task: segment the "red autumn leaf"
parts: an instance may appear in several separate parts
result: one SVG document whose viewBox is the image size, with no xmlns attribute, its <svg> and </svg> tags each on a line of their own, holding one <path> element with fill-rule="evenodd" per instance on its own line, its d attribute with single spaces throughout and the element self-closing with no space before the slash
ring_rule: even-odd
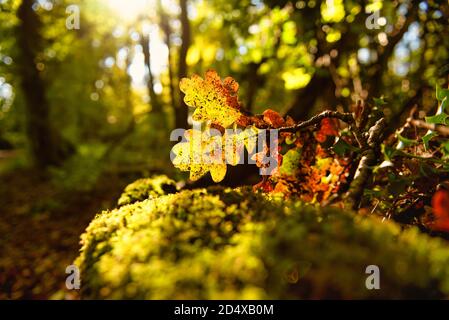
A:
<svg viewBox="0 0 449 320">
<path fill-rule="evenodd" d="M 266 181 L 264 178 L 264 180 L 257 184 L 253 186 L 253 190 L 261 190 L 264 192 L 269 193 L 273 191 L 274 189 L 272 184 L 270 180 L 267 179 Z"/>
<path fill-rule="evenodd" d="M 327 140 L 328 137 L 333 137 L 338 136 L 338 124 L 336 120 L 330 118 L 326 118 L 321 121 L 321 125 L 320 130 L 316 133 L 315 137 L 318 142 L 323 143 Z"/>
<path fill-rule="evenodd" d="M 449 191 L 443 189 L 437 191 L 434 195 L 432 199 L 432 205 L 433 211 L 435 218 L 435 222 L 431 229 L 435 230 L 449 232 Z"/>
<path fill-rule="evenodd" d="M 223 81 L 223 86 L 227 89 L 229 93 L 231 93 L 233 97 L 236 97 L 237 93 L 239 89 L 239 84 L 231 77 L 226 77 Z M 235 108 L 239 108 L 240 107 L 237 99 L 232 99 L 231 101 Z"/>
<path fill-rule="evenodd" d="M 279 128 L 284 126 L 285 125 L 285 121 L 281 115 L 277 112 L 273 110 L 269 109 L 267 109 L 267 110 L 263 112 L 263 117 L 264 121 L 274 128 Z"/>
<path fill-rule="evenodd" d="M 286 117 L 285 124 L 287 126 L 292 126 L 296 124 L 296 123 L 293 118 L 287 115 Z"/>
</svg>

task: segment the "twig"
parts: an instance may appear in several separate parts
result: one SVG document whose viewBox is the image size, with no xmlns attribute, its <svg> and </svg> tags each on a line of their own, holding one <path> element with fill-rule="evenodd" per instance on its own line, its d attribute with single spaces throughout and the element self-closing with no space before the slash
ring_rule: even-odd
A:
<svg viewBox="0 0 449 320">
<path fill-rule="evenodd" d="M 365 138 L 356 123 L 352 113 L 342 113 L 335 111 L 325 111 L 307 120 L 290 127 L 279 128 L 279 132 L 296 132 L 320 123 L 324 118 L 336 118 L 350 125 L 352 133 L 353 133 L 362 150 L 361 158 L 354 176 L 347 193 L 345 197 L 351 201 L 353 209 L 358 209 L 366 185 L 371 176 L 373 168 L 377 161 L 378 155 L 386 126 L 386 122 L 384 118 L 379 119 L 368 131 Z"/>
<path fill-rule="evenodd" d="M 379 119 L 373 126 L 369 128 L 368 132 L 362 133 L 363 129 L 358 126 L 352 113 L 345 113 L 327 110 L 307 120 L 292 126 L 286 127 L 278 128 L 279 132 L 297 132 L 316 125 L 320 124 L 323 119 L 328 118 L 333 118 L 338 119 L 348 124 L 362 151 L 361 158 L 348 191 L 345 196 L 352 204 L 353 209 L 358 209 L 366 185 L 372 174 L 373 167 L 378 160 L 378 155 L 380 151 L 380 145 L 383 139 L 386 126 L 386 122 L 384 118 Z M 257 116 L 252 117 L 257 119 Z"/>
<path fill-rule="evenodd" d="M 354 176 L 354 178 L 350 185 L 349 190 L 346 196 L 352 203 L 353 210 L 358 208 L 366 185 L 372 173 L 373 167 L 376 163 L 380 144 L 383 138 L 383 133 L 386 127 L 386 122 L 384 118 L 381 118 L 368 131 L 369 134 L 366 142 L 368 146 L 365 150 L 362 151 L 362 156 Z"/>
<path fill-rule="evenodd" d="M 329 118 L 335 118 L 340 120 L 349 124 L 354 124 L 354 119 L 352 113 L 342 113 L 340 112 L 327 110 L 315 116 L 308 120 L 299 123 L 293 126 L 287 127 L 279 128 L 279 132 L 296 132 L 320 123 L 322 119 Z"/>
<path fill-rule="evenodd" d="M 361 110 L 358 117 L 354 117 L 358 120 L 356 120 L 357 126 L 359 130 L 364 130 L 368 122 L 369 117 L 372 108 L 366 103 L 362 100 L 358 100 L 357 103 L 356 110 Z"/>
<path fill-rule="evenodd" d="M 422 120 L 410 119 L 409 122 L 412 125 L 416 127 L 430 130 L 435 131 L 444 136 L 449 136 L 449 127 L 444 125 L 434 124 L 428 123 Z"/>
</svg>

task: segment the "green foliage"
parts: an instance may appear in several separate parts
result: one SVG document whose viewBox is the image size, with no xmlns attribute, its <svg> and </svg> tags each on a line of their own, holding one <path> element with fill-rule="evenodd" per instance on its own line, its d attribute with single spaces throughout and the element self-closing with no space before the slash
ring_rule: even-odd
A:
<svg viewBox="0 0 449 320">
<path fill-rule="evenodd" d="M 381 221 L 373 217 L 363 217 L 331 207 L 322 208 L 291 201 L 286 203 L 276 198 L 270 198 L 247 189 L 215 189 L 186 191 L 140 202 L 98 215 L 89 226 L 83 236 L 81 253 L 75 263 L 81 268 L 82 298 L 139 299 L 244 299 L 289 298 L 438 298 L 449 297 L 449 272 L 446 267 L 449 262 L 449 248 L 440 241 L 421 234 L 414 228 L 403 231 L 394 223 Z M 366 267 L 373 264 L 379 266 L 381 274 L 381 290 L 369 290 L 365 289 Z"/>
<path fill-rule="evenodd" d="M 425 121 L 430 124 L 435 125 L 448 125 L 448 120 L 447 120 L 449 116 L 446 112 L 447 105 L 449 101 L 449 99 L 447 96 L 449 90 L 442 89 L 437 86 L 436 91 L 436 96 L 437 100 L 441 102 L 435 115 L 431 116 L 425 117 Z M 438 136 L 437 131 L 429 130 L 422 138 L 424 145 L 426 150 L 429 150 L 429 143 L 433 138 Z"/>
<path fill-rule="evenodd" d="M 433 116 L 426 117 L 425 120 L 427 123 L 434 124 L 442 124 L 444 125 L 448 123 L 447 120 L 447 119 L 449 116 L 449 115 L 445 113 L 441 113 Z"/>
<path fill-rule="evenodd" d="M 150 178 L 140 179 L 129 185 L 125 189 L 123 193 L 120 197 L 118 201 L 118 205 L 121 206 L 130 204 L 148 199 L 154 199 L 160 196 L 168 194 L 175 193 L 177 189 L 176 182 L 166 176 L 162 175 L 158 175 Z"/>
<path fill-rule="evenodd" d="M 298 163 L 300 162 L 301 158 L 301 150 L 295 149 L 290 149 L 283 157 L 283 161 L 281 166 L 280 167 L 280 173 L 286 175 L 294 175 L 298 169 Z"/>
<path fill-rule="evenodd" d="M 438 101 L 444 101 L 445 99 L 449 99 L 449 89 L 444 89 L 439 86 L 437 86 L 436 89 L 436 97 Z"/>
<path fill-rule="evenodd" d="M 332 151 L 339 156 L 343 156 L 349 152 L 350 151 L 360 152 L 360 150 L 356 147 L 348 143 L 341 137 L 339 137 L 336 142 L 332 147 Z"/>
<path fill-rule="evenodd" d="M 430 140 L 438 135 L 437 133 L 433 131 L 429 131 L 429 132 L 425 134 L 422 138 L 423 143 L 426 149 L 429 149 L 429 144 Z"/>
<path fill-rule="evenodd" d="M 53 184 L 62 190 L 73 191 L 91 191 L 95 186 L 104 169 L 102 157 L 104 153 L 104 146 L 92 145 L 86 145 L 80 147 L 77 154 L 68 159 L 61 167 L 51 167 L 49 170 Z"/>
<path fill-rule="evenodd" d="M 373 101 L 376 107 L 380 107 L 387 104 L 387 102 L 382 98 L 373 98 Z"/>
</svg>

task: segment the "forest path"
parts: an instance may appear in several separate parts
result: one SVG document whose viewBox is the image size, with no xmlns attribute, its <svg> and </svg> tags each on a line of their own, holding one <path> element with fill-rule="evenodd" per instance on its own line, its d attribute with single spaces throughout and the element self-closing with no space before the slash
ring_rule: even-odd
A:
<svg viewBox="0 0 449 320">
<path fill-rule="evenodd" d="M 66 267 L 72 263 L 78 254 L 80 247 L 79 242 L 80 236 L 96 214 L 104 209 L 115 207 L 116 201 L 127 182 L 117 177 L 107 176 L 107 182 L 99 180 L 97 188 L 90 192 L 75 192 L 63 191 L 54 186 L 51 182 L 30 171 L 17 172 L 0 176 L 0 299 L 77 299 L 79 294 L 75 291 L 69 291 L 65 288 L 66 272 Z"/>
</svg>

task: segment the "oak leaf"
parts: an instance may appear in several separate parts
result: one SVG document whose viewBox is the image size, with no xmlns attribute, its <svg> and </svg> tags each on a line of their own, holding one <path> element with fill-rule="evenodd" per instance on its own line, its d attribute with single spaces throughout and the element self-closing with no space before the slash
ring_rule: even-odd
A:
<svg viewBox="0 0 449 320">
<path fill-rule="evenodd" d="M 277 112 L 273 110 L 269 109 L 268 109 L 263 112 L 263 117 L 264 121 L 268 123 L 271 127 L 276 128 L 280 128 L 284 126 L 285 126 L 285 121 L 281 115 Z"/>
<path fill-rule="evenodd" d="M 186 141 L 178 143 L 173 147 L 172 151 L 176 155 L 173 161 L 174 166 L 182 171 L 190 171 L 190 178 L 193 182 L 199 179 L 209 172 L 214 182 L 219 182 L 223 180 L 226 174 L 227 168 L 224 158 L 223 149 L 223 139 L 221 135 L 214 135 L 211 130 L 202 131 L 190 129 L 186 131 L 185 135 Z"/>
<path fill-rule="evenodd" d="M 190 78 L 183 78 L 180 82 L 180 89 L 185 95 L 184 100 L 187 105 L 191 107 L 196 108 L 192 116 L 193 120 L 203 122 L 210 122 L 221 126 L 225 128 L 233 124 L 240 118 L 241 114 L 239 110 L 240 106 L 237 94 L 239 86 L 237 82 L 232 77 L 226 77 L 223 82 L 215 70 L 210 70 L 206 72 L 204 79 L 197 75 L 194 75 Z"/>
</svg>

